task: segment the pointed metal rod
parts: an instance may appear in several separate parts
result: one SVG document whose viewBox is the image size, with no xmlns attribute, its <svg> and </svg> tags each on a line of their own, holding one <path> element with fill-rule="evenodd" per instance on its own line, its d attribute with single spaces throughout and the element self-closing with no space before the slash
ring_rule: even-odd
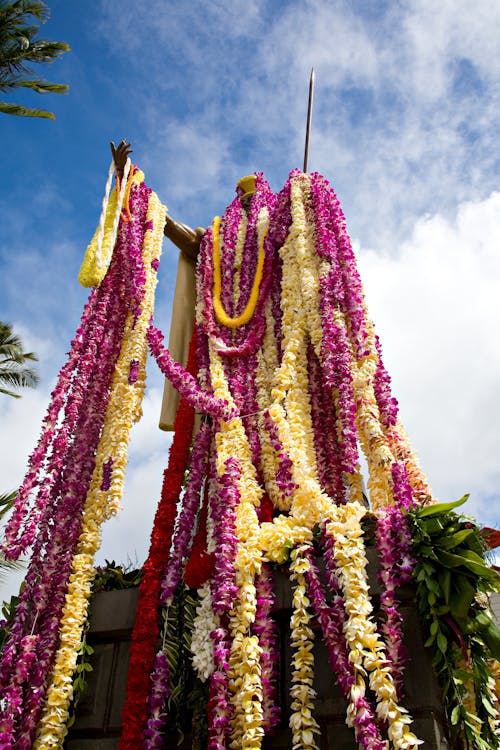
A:
<svg viewBox="0 0 500 750">
<path fill-rule="evenodd" d="M 309 149 L 310 135 L 312 116 L 313 99 L 314 89 L 314 81 L 315 79 L 314 70 L 312 67 L 309 85 L 308 112 L 307 117 L 304 159 L 303 172 L 307 172 L 308 165 Z"/>
</svg>

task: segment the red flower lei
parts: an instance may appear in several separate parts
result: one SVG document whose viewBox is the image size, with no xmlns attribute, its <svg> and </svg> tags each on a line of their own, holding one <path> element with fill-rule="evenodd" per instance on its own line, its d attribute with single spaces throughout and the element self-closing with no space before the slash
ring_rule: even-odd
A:
<svg viewBox="0 0 500 750">
<path fill-rule="evenodd" d="M 208 481 L 205 487 L 203 506 L 200 513 L 198 529 L 194 538 L 192 549 L 184 570 L 184 581 L 189 587 L 197 589 L 204 585 L 208 579 L 212 576 L 214 563 L 214 553 L 207 553 L 207 528 L 208 502 Z"/>
<path fill-rule="evenodd" d="M 158 612 L 161 581 L 168 559 L 178 502 L 189 457 L 194 421 L 194 410 L 183 397 L 178 407 L 174 424 L 174 435 L 169 454 L 168 466 L 165 470 L 160 501 L 156 512 L 148 557 L 143 569 L 144 573 L 139 592 L 139 599 L 131 643 L 126 695 L 122 718 L 123 728 L 118 750 L 136 750 L 142 746 L 143 733 L 147 720 L 147 699 L 158 639 L 160 635 Z M 196 336 L 194 331 L 189 350 L 187 369 L 191 374 L 196 375 Z"/>
</svg>

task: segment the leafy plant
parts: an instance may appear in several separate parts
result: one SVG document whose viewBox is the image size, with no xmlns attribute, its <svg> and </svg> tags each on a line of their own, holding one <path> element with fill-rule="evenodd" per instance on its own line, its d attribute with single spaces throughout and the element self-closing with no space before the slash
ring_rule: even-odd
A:
<svg viewBox="0 0 500 750">
<path fill-rule="evenodd" d="M 500 747 L 500 740 L 495 731 L 496 710 L 488 658 L 500 660 L 500 630 L 493 621 L 488 604 L 488 593 L 500 591 L 500 580 L 497 572 L 485 563 L 482 532 L 470 518 L 455 513 L 455 509 L 467 501 L 467 495 L 456 502 L 432 505 L 411 510 L 409 514 L 413 532 L 414 553 L 417 561 L 414 572 L 419 613 L 427 635 L 426 645 L 432 650 L 434 666 L 442 687 L 445 708 L 450 724 L 454 748 L 466 748 L 472 750 L 489 750 Z"/>
<path fill-rule="evenodd" d="M 0 622 L 0 654 L 2 651 L 14 619 L 15 614 L 19 601 L 19 595 L 12 595 L 9 601 L 3 601 L 1 610 L 2 618 Z M 21 584 L 21 592 L 22 590 L 24 584 Z"/>
<path fill-rule="evenodd" d="M 163 646 L 168 662 L 171 679 L 171 696 L 169 700 L 168 711 L 169 716 L 167 730 L 170 735 L 177 735 L 178 745 L 183 742 L 185 734 L 190 733 L 192 750 L 201 750 L 206 747 L 208 729 L 207 722 L 208 685 L 200 680 L 194 671 L 191 659 L 191 640 L 198 599 L 196 592 L 181 583 L 173 602 L 163 614 L 164 620 L 164 641 Z"/>
<path fill-rule="evenodd" d="M 103 591 L 121 590 L 129 588 L 134 588 L 139 586 L 142 579 L 142 569 L 138 568 L 133 568 L 129 566 L 117 565 L 114 560 L 111 561 L 105 560 L 105 565 L 96 568 L 96 574 L 93 582 L 92 591 L 93 594 Z"/>
<path fill-rule="evenodd" d="M 0 393 L 16 398 L 20 398 L 20 394 L 16 393 L 12 388 L 16 389 L 36 386 L 39 380 L 38 371 L 28 364 L 37 361 L 37 356 L 32 352 L 25 352 L 20 337 L 14 333 L 11 325 L 0 321 Z"/>
<path fill-rule="evenodd" d="M 37 65 L 51 62 L 70 49 L 65 42 L 54 42 L 42 39 L 35 39 L 40 27 L 49 17 L 49 10 L 45 3 L 31 0 L 15 0 L 11 2 L 0 0 L 0 92 L 7 92 L 13 89 L 26 88 L 39 93 L 66 93 L 69 86 L 62 84 L 53 84 L 37 76 L 32 67 L 33 63 Z M 55 115 L 51 112 L 12 103 L 0 101 L 0 112 L 13 115 L 55 119 Z"/>
<path fill-rule="evenodd" d="M 94 648 L 87 642 L 87 634 L 89 627 L 89 620 L 87 620 L 82 636 L 82 640 L 77 653 L 78 655 L 73 681 L 73 696 L 69 712 L 67 723 L 67 728 L 70 729 L 75 722 L 78 705 L 88 692 L 87 675 L 94 670 L 91 663 L 91 657 L 94 652 Z"/>
</svg>

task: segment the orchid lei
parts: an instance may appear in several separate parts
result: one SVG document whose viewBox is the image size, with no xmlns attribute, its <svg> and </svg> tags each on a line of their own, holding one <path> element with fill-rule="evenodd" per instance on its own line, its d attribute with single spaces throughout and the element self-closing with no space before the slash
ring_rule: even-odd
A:
<svg viewBox="0 0 500 750">
<path fill-rule="evenodd" d="M 37 748 L 60 748 L 66 733 L 65 720 L 72 691 L 72 678 L 94 572 L 93 559 L 100 542 L 100 525 L 117 510 L 122 491 L 128 437 L 132 424 L 139 418 L 145 378 L 146 332 L 153 309 L 155 284 L 166 210 L 144 182 L 144 175 L 132 166 L 129 181 L 130 221 L 117 221 L 118 237 L 112 256 L 102 262 L 109 267 L 99 286 L 92 290 L 66 364 L 62 369 L 45 420 L 41 439 L 30 460 L 30 467 L 6 534 L 6 555 L 13 559 L 33 545 L 33 552 L 17 614 L 0 663 L 0 679 L 5 696 L 0 717 L 2 747 Z M 22 687 L 14 675 L 24 674 Z"/>
<path fill-rule="evenodd" d="M 166 374 L 181 381 L 184 396 L 212 417 L 213 454 L 202 470 L 195 455 L 193 496 L 187 488 L 163 585 L 168 600 L 183 573 L 191 580 L 191 559 L 196 556 L 199 603 L 192 636 L 193 663 L 201 679 L 210 681 L 208 748 L 218 750 L 228 747 L 260 748 L 265 731 L 276 723 L 278 712 L 273 703 L 275 674 L 271 668 L 275 629 L 267 599 L 270 594 L 264 571 L 268 563 L 290 561 L 290 575 L 295 585 L 292 642 L 295 646 L 291 724 L 294 748 L 315 747 L 315 733 L 311 619 L 318 617 L 330 651 L 332 665 L 349 704 L 346 720 L 354 728 L 358 743 L 367 750 L 380 750 L 389 741 L 397 750 L 421 744 L 409 728 L 412 719 L 398 702 L 404 656 L 395 588 L 408 577 L 412 565 L 406 535 L 397 549 L 409 561 L 404 569 L 397 565 L 390 544 L 404 527 L 404 512 L 411 504 L 431 501 L 430 493 L 400 424 L 373 326 L 368 319 L 360 280 L 339 202 L 324 177 L 293 171 L 280 195 L 274 196 L 260 174 L 256 175 L 256 191 L 248 211 L 237 197 L 203 237 L 199 258 L 196 321 L 198 341 L 199 386 L 168 363 Z M 368 486 L 372 505 L 378 511 L 382 577 L 388 591 L 382 605 L 386 620 L 380 633 L 371 615 L 361 520 L 365 513 L 357 441 L 364 448 L 369 470 Z M 325 529 L 320 541 L 338 606 L 331 607 L 313 561 L 313 532 L 318 526 Z M 168 359 L 157 344 L 160 333 L 150 329 L 150 347 L 164 365 Z M 196 531 L 197 523 L 207 526 L 200 538 Z M 158 685 L 151 685 L 157 706 Z"/>
<path fill-rule="evenodd" d="M 120 750 L 161 748 L 168 723 L 176 668 L 168 648 L 158 648 L 162 607 L 166 634 L 170 608 L 188 584 L 198 588 L 188 638 L 199 679 L 208 683 L 208 750 L 257 750 L 280 718 L 276 700 L 276 637 L 270 564 L 288 565 L 293 590 L 291 632 L 293 656 L 291 729 L 293 750 L 315 749 L 313 622 L 319 622 L 332 668 L 348 704 L 346 720 L 362 750 L 406 750 L 422 744 L 410 729 L 411 718 L 401 703 L 405 656 L 396 588 L 410 580 L 414 567 L 408 511 L 435 502 L 400 421 L 374 327 L 367 314 L 362 288 L 339 200 L 324 177 L 293 170 L 280 194 L 274 196 L 262 174 L 255 174 L 255 191 L 249 206 L 239 194 L 203 237 L 199 256 L 196 321 L 187 370 L 173 360 L 151 320 L 165 210 L 134 168 L 110 201 L 90 252 L 100 269 L 110 264 L 99 286 L 92 291 L 66 365 L 61 374 L 7 532 L 7 554 L 15 558 L 33 544 L 33 554 L 17 616 L 0 662 L 0 687 L 6 690 L 0 718 L 0 748 L 61 748 L 72 677 L 93 574 L 92 561 L 100 542 L 100 524 L 116 511 L 121 496 L 129 429 L 138 418 L 145 385 L 146 342 L 163 372 L 181 392 L 173 442 L 143 578 L 133 636 Z M 358 444 L 364 452 L 380 562 L 382 624 L 377 627 L 368 590 L 363 519 L 366 514 Z M 195 408 L 205 414 L 190 457 Z M 105 251 L 105 236 L 112 236 L 118 220 L 118 239 L 110 260 Z M 324 558 L 327 584 L 314 558 Z"/>
</svg>

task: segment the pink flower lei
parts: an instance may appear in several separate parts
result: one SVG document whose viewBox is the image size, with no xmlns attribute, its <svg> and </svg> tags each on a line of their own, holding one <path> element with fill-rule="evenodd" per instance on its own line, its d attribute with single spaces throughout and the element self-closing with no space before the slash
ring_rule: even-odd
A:
<svg viewBox="0 0 500 750">
<path fill-rule="evenodd" d="M 275 255 L 274 246 L 268 234 L 264 243 L 265 258 L 263 277 L 256 309 L 251 321 L 234 332 L 218 323 L 215 317 L 212 298 L 213 280 L 213 267 L 212 263 L 213 239 L 212 229 L 208 229 L 202 240 L 198 270 L 198 288 L 203 290 L 203 330 L 206 335 L 215 340 L 220 353 L 229 358 L 243 357 L 255 352 L 261 343 L 265 328 L 265 304 L 269 295 L 272 271 Z M 255 192 L 250 206 L 242 258 L 238 306 L 234 309 L 233 298 L 234 264 L 236 239 L 243 209 L 240 197 L 236 197 L 223 214 L 222 223 L 221 271 L 223 296 L 222 300 L 227 313 L 236 315 L 240 314 L 248 301 L 256 267 L 258 253 L 257 222 L 262 209 L 266 208 L 271 216 L 274 210 L 275 197 L 262 173 L 256 173 Z"/>
</svg>

